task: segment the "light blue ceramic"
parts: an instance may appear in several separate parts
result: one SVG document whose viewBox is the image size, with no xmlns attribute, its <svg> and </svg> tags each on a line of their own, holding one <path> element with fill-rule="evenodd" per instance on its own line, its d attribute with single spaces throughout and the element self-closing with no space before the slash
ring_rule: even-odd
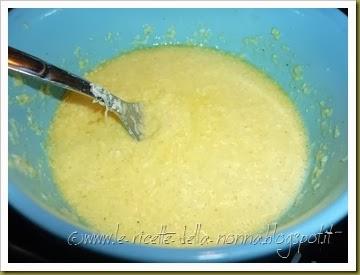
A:
<svg viewBox="0 0 360 275">
<path fill-rule="evenodd" d="M 82 74 L 104 60 L 135 48 L 164 44 L 195 44 L 201 46 L 218 48 L 223 51 L 239 55 L 268 73 L 284 88 L 296 104 L 303 118 L 309 134 L 311 155 L 308 173 L 303 189 L 291 208 L 278 222 L 278 232 L 268 244 L 257 244 L 227 245 L 214 248 L 185 249 L 158 248 L 130 244 L 82 245 L 90 249 L 113 256 L 138 261 L 182 262 L 199 261 L 248 261 L 278 251 L 284 256 L 290 243 L 300 240 L 301 236 L 311 236 L 347 215 L 347 18 L 335 9 L 34 9 L 18 9 L 9 13 L 9 45 L 30 53 L 78 74 Z M 81 234 L 92 232 L 64 200 L 58 192 L 49 169 L 45 147 L 47 131 L 55 110 L 61 99 L 63 91 L 30 79 L 20 79 L 10 74 L 9 81 L 9 198 L 10 204 L 35 223 L 67 241 L 70 234 L 74 242 L 81 242 Z M 242 219 L 240 214 L 233 219 Z M 78 232 L 77 236 L 71 235 L 74 231 Z"/>
</svg>

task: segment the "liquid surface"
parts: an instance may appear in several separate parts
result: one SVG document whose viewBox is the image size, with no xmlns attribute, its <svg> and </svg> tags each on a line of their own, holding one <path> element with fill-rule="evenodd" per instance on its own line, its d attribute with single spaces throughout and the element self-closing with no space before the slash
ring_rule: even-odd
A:
<svg viewBox="0 0 360 275">
<path fill-rule="evenodd" d="M 114 59 L 101 66 L 87 76 L 90 80 L 103 86 L 125 100 L 143 102 L 145 112 L 145 139 L 139 143 L 133 140 L 121 126 L 116 117 L 109 113 L 105 117 L 103 108 L 94 104 L 87 98 L 70 92 L 57 111 L 49 136 L 49 153 L 55 179 L 66 200 L 98 232 L 114 233 L 118 230 L 130 240 L 143 232 L 153 234 L 160 232 L 162 225 L 166 225 L 168 230 L 176 233 L 177 237 L 184 235 L 184 226 L 191 232 L 201 223 L 201 232 L 215 239 L 222 234 L 251 234 L 264 230 L 268 224 L 274 222 L 289 207 L 300 189 L 307 162 L 307 138 L 299 116 L 291 102 L 274 82 L 261 72 L 239 59 L 211 50 L 187 47 L 162 47 L 135 51 Z M 177 245 L 176 240 L 170 245 Z"/>
</svg>

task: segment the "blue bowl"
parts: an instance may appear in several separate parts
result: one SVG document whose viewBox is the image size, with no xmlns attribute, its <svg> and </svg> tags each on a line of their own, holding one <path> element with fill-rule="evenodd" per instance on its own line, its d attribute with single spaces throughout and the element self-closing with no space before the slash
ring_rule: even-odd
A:
<svg viewBox="0 0 360 275">
<path fill-rule="evenodd" d="M 205 248 L 185 248 L 154 247 L 132 244 L 85 244 L 83 239 L 86 234 L 91 234 L 91 230 L 62 197 L 53 180 L 45 147 L 48 129 L 57 106 L 61 101 L 64 91 L 37 81 L 9 73 L 9 201 L 11 205 L 35 223 L 67 241 L 111 256 L 139 261 L 180 262 L 249 261 L 270 253 L 285 255 L 288 249 L 330 226 L 347 214 L 347 18 L 335 9 L 16 9 L 9 13 L 9 45 L 33 54 L 59 66 L 81 75 L 103 61 L 136 48 L 170 44 L 188 44 L 214 48 L 240 56 L 264 71 L 279 83 L 295 103 L 306 125 L 310 142 L 310 159 L 308 171 L 302 190 L 289 210 L 277 222 L 277 231 L 270 234 L 267 243 L 251 243 Z"/>
</svg>

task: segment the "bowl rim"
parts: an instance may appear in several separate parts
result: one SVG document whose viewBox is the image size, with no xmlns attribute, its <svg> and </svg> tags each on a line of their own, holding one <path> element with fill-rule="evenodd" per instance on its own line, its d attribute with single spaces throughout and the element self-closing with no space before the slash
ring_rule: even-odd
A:
<svg viewBox="0 0 360 275">
<path fill-rule="evenodd" d="M 245 244 L 227 245 L 199 248 L 174 248 L 159 247 L 136 244 L 86 244 L 80 243 L 79 246 L 109 256 L 139 262 L 228 262 L 235 261 L 242 262 L 275 253 L 289 248 L 289 244 L 285 242 L 279 244 L 272 242 L 266 245 L 261 243 L 253 244 Z M 9 193 L 9 204 L 31 221 L 43 229 L 65 241 L 67 241 L 72 232 L 76 232 L 80 237 L 83 234 L 94 234 L 94 232 L 90 232 L 70 223 L 64 219 L 58 217 L 42 207 L 28 196 L 14 184 L 9 184 L 8 195 Z M 321 229 L 325 230 L 340 220 L 347 215 L 348 205 L 348 193 L 346 189 L 331 204 L 317 212 L 301 223 L 293 225 L 283 231 L 274 234 L 274 238 L 300 234 L 306 236 L 310 236 L 318 234 Z"/>
<path fill-rule="evenodd" d="M 175 248 L 157 247 L 134 244 L 109 245 L 83 244 L 78 245 L 82 247 L 104 255 L 141 262 L 214 262 L 247 261 L 274 253 L 280 249 L 286 249 L 289 245 L 285 243 L 278 244 L 272 243 L 267 245 L 255 244 L 245 244 L 221 246 L 201 248 Z M 70 223 L 63 218 L 57 216 L 37 202 L 32 199 L 13 182 L 8 180 L 8 203 L 21 214 L 38 226 L 43 229 L 65 241 L 71 233 L 76 231 L 80 234 L 93 234 L 93 232 L 88 231 Z M 284 231 L 280 231 L 275 236 L 280 234 L 291 235 L 299 233 L 308 236 L 318 233 L 320 228 L 326 229 L 340 220 L 348 214 L 348 193 L 347 178 L 345 178 L 345 190 L 341 193 L 328 205 L 314 213 L 305 220 L 299 223 L 292 225 Z M 330 11 L 340 19 L 344 19 L 346 16 L 336 9 Z M 14 9 L 9 14 L 9 20 L 21 9 Z"/>
</svg>

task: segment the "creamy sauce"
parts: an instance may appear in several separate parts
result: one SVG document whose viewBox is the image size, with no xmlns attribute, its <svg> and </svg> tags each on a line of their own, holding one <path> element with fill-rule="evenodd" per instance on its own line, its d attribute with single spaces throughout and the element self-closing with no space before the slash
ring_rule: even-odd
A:
<svg viewBox="0 0 360 275">
<path fill-rule="evenodd" d="M 294 106 L 278 85 L 261 72 L 239 59 L 216 51 L 199 48 L 173 46 L 134 51 L 109 61 L 86 76 L 125 100 L 143 102 L 145 112 L 145 139 L 139 143 L 133 140 L 121 126 L 117 118 L 110 113 L 104 116 L 104 109 L 85 97 L 72 93 L 68 94 L 57 111 L 49 136 L 49 153 L 55 179 L 64 197 L 74 208 L 96 231 L 114 233 L 119 223 L 119 231 L 130 239 L 141 232 L 158 233 L 163 225 L 180 236 L 185 227 L 192 228 L 197 224 L 201 224 L 201 231 L 215 238 L 220 234 L 250 234 L 262 231 L 270 223 L 276 221 L 292 203 L 300 190 L 307 163 L 307 137 L 300 118 Z"/>
</svg>

